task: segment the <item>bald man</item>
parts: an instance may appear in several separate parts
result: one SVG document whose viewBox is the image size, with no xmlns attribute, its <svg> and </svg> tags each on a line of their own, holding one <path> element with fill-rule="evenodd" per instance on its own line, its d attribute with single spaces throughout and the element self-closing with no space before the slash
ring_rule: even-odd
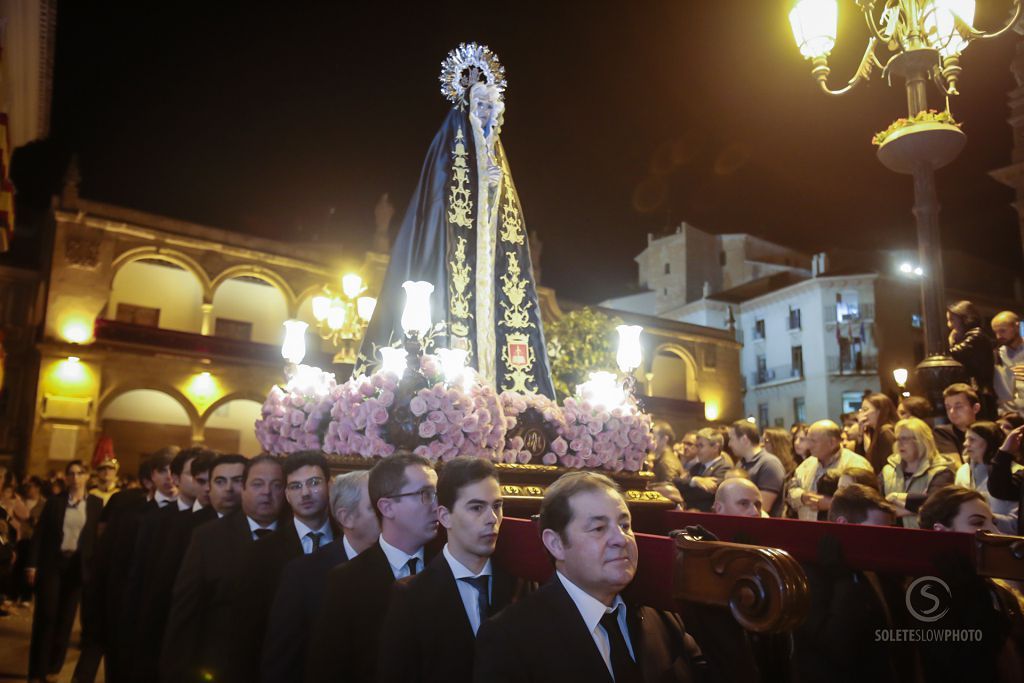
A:
<svg viewBox="0 0 1024 683">
<path fill-rule="evenodd" d="M 1024 411 L 1024 343 L 1020 331 L 1020 320 L 1017 314 L 1010 311 L 1002 311 L 993 318 L 991 325 L 999 346 L 997 350 L 997 364 L 995 369 L 994 386 L 1001 410 L 1020 412 Z"/>
<path fill-rule="evenodd" d="M 761 491 L 750 479 L 741 477 L 733 477 L 724 479 L 717 489 L 711 511 L 718 514 L 758 517 L 762 516 L 762 502 Z"/>
<path fill-rule="evenodd" d="M 828 470 L 846 471 L 849 467 L 857 467 L 872 470 L 871 464 L 863 457 L 841 447 L 842 429 L 832 420 L 822 420 L 812 424 L 808 430 L 809 455 L 794 471 L 792 485 L 789 490 L 789 502 L 800 518 L 806 520 L 827 519 L 827 513 L 831 504 L 831 497 L 818 494 L 818 483 Z"/>
</svg>

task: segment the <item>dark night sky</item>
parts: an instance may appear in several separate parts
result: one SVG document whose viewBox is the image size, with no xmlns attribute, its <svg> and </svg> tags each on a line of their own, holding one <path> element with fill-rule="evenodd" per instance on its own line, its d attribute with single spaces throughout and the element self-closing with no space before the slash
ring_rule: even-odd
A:
<svg viewBox="0 0 1024 683">
<path fill-rule="evenodd" d="M 646 234 L 686 220 L 711 232 L 749 232 L 811 251 L 832 247 L 906 247 L 914 245 L 911 181 L 886 170 L 877 162 L 869 137 L 906 111 L 903 91 L 877 79 L 840 99 L 819 93 L 790 36 L 784 0 L 561 1 L 553 2 L 478 3 L 230 2 L 124 3 L 64 2 L 60 4 L 52 137 L 80 157 L 83 196 L 213 225 L 288 240 L 299 224 L 362 242 L 372 229 L 372 209 L 380 193 L 389 191 L 401 218 L 427 148 L 448 106 L 436 87 L 439 62 L 460 41 L 486 42 L 499 54 L 509 79 L 503 138 L 530 229 L 542 233 L 545 282 L 569 298 L 590 302 L 625 291 L 636 280 L 633 256 L 645 246 Z M 938 175 L 944 237 L 948 247 L 967 249 L 1020 269 L 1021 250 L 1011 192 L 987 176 L 989 170 L 1009 164 L 1012 143 L 1006 98 L 1014 83 L 1008 68 L 1019 36 L 972 45 L 963 56 L 962 94 L 952 105 L 970 139 L 959 159 Z M 850 76 L 867 38 L 851 0 L 841 0 L 840 44 L 833 56 L 833 87 Z M 979 1 L 979 26 L 995 26 L 1008 0 Z"/>
</svg>

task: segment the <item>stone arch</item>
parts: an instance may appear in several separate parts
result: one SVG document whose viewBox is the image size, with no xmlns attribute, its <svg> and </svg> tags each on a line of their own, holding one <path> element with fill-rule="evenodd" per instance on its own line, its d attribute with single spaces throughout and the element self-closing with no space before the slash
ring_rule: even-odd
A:
<svg viewBox="0 0 1024 683">
<path fill-rule="evenodd" d="M 240 277 L 250 277 L 259 279 L 276 288 L 284 297 L 289 316 L 294 317 L 297 310 L 297 299 L 293 290 L 286 280 L 277 273 L 262 266 L 251 264 L 240 264 L 227 268 L 219 273 L 213 280 L 211 284 L 211 299 L 221 285 L 228 280 Z"/>
<path fill-rule="evenodd" d="M 116 257 L 112 263 L 111 283 L 121 268 L 130 263 L 142 260 L 160 260 L 177 266 L 193 274 L 199 280 L 203 295 L 203 303 L 212 303 L 213 287 L 210 278 L 204 269 L 196 260 L 184 253 L 159 247 L 146 246 L 129 250 Z"/>
<path fill-rule="evenodd" d="M 97 411 L 97 417 L 101 419 L 105 411 L 114 400 L 120 396 L 131 391 L 142 390 L 150 390 L 166 394 L 179 403 L 186 413 L 194 431 L 201 423 L 200 415 L 194 404 L 179 390 L 169 384 L 161 382 L 153 382 L 133 381 L 117 385 L 109 388 L 103 392 L 100 398 Z"/>
<path fill-rule="evenodd" d="M 217 410 L 224 405 L 232 401 L 239 400 L 250 400 L 261 404 L 265 402 L 266 396 L 250 390 L 240 390 L 223 396 L 207 407 L 200 417 L 200 423 L 204 428 L 210 417 Z"/>
<path fill-rule="evenodd" d="M 656 347 L 652 356 L 650 375 L 647 391 L 650 395 L 680 400 L 697 401 L 696 362 L 692 355 L 679 344 L 667 343 Z M 671 376 L 664 376 L 667 372 Z"/>
</svg>

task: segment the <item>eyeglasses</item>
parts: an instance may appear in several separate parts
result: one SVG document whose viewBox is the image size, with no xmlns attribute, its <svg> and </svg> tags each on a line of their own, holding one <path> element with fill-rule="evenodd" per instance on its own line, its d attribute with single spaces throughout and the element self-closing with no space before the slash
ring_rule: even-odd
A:
<svg viewBox="0 0 1024 683">
<path fill-rule="evenodd" d="M 897 436 L 897 441 L 901 443 L 913 443 L 917 441 L 917 438 L 913 436 Z"/>
<path fill-rule="evenodd" d="M 386 497 L 394 499 L 415 496 L 419 496 L 421 501 L 425 505 L 432 505 L 436 503 L 437 499 L 437 493 L 436 489 L 430 487 L 426 487 L 419 490 L 407 493 L 397 494 Z"/>
<path fill-rule="evenodd" d="M 304 482 L 300 481 L 296 481 L 290 482 L 286 485 L 286 489 L 291 492 L 301 492 L 304 487 L 308 487 L 311 491 L 316 491 L 321 489 L 324 483 L 324 479 L 321 477 L 312 477 Z"/>
</svg>

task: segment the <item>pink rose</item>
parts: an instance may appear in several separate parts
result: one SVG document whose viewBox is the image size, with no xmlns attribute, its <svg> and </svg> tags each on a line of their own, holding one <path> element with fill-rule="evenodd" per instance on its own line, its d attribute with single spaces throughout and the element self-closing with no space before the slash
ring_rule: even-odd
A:
<svg viewBox="0 0 1024 683">
<path fill-rule="evenodd" d="M 548 452 L 543 456 L 542 460 L 543 464 L 551 466 L 557 464 L 557 458 L 555 453 Z"/>
<path fill-rule="evenodd" d="M 561 437 L 557 437 L 551 444 L 551 450 L 558 456 L 564 456 L 568 449 L 568 445 L 565 439 Z"/>
<path fill-rule="evenodd" d="M 437 434 L 437 424 L 429 420 L 426 420 L 420 423 L 418 432 L 421 438 L 431 438 Z"/>
<path fill-rule="evenodd" d="M 413 415 L 418 417 L 427 412 L 427 402 L 419 396 L 411 398 L 410 405 L 410 410 L 413 414 Z"/>
<path fill-rule="evenodd" d="M 523 450 L 517 454 L 517 459 L 520 464 L 526 464 L 531 460 L 532 455 L 529 451 Z"/>
<path fill-rule="evenodd" d="M 388 419 L 388 411 L 383 407 L 379 406 L 373 410 L 370 415 L 370 419 L 374 425 L 382 425 L 386 423 Z"/>
</svg>

